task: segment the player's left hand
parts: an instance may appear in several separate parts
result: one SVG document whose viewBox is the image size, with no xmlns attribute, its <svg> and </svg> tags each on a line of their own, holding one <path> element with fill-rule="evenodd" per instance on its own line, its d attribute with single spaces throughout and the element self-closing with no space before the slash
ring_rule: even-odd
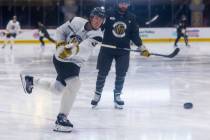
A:
<svg viewBox="0 0 210 140">
<path fill-rule="evenodd" d="M 144 56 L 145 57 L 149 57 L 150 55 L 150 53 L 144 45 L 141 46 L 137 48 L 140 50 L 140 55 Z"/>
<path fill-rule="evenodd" d="M 78 53 L 79 51 L 79 46 L 72 43 L 68 43 L 70 44 L 65 45 L 62 52 L 60 53 L 59 58 L 64 59 L 72 57 Z"/>
</svg>

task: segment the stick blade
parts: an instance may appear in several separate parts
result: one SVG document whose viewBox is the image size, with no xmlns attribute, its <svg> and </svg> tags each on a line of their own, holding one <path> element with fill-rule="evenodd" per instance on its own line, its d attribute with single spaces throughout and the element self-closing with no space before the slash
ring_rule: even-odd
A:
<svg viewBox="0 0 210 140">
<path fill-rule="evenodd" d="M 175 52 L 172 52 L 169 56 L 169 58 L 173 58 L 174 57 L 179 53 L 180 50 L 181 49 L 177 48 L 173 51 Z"/>
<path fill-rule="evenodd" d="M 151 55 L 164 57 L 169 58 L 173 58 L 174 57 L 179 53 L 180 49 L 178 48 L 176 48 L 171 54 L 167 55 L 163 54 L 151 53 Z"/>
</svg>

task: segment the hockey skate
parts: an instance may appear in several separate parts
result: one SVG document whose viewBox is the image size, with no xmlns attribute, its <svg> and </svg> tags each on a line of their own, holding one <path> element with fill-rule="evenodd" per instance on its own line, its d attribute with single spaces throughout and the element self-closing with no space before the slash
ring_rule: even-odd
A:
<svg viewBox="0 0 210 140">
<path fill-rule="evenodd" d="M 116 109 L 123 109 L 124 103 L 124 101 L 120 98 L 120 94 L 116 94 L 115 92 L 114 97 L 114 104 Z"/>
<path fill-rule="evenodd" d="M 25 93 L 30 94 L 32 93 L 33 87 L 33 77 L 31 76 L 26 76 L 22 74 L 20 74 L 20 76 L 23 88 Z"/>
<path fill-rule="evenodd" d="M 54 127 L 53 131 L 60 132 L 71 132 L 73 128 L 73 124 L 68 120 L 65 114 L 58 114 L 57 119 L 55 123 L 55 129 Z"/>
<path fill-rule="evenodd" d="M 176 43 L 174 46 L 175 49 L 179 47 L 178 46 Z"/>
<path fill-rule="evenodd" d="M 91 102 L 92 108 L 95 108 L 98 104 L 99 100 L 100 102 L 101 94 L 95 93 L 94 97 Z"/>
<path fill-rule="evenodd" d="M 42 54 L 45 50 L 45 45 L 41 44 L 40 49 L 41 47 L 41 52 Z"/>
<path fill-rule="evenodd" d="M 2 47 L 2 49 L 4 49 L 6 45 L 4 44 Z"/>
<path fill-rule="evenodd" d="M 191 47 L 188 43 L 186 46 L 186 47 L 190 48 Z"/>
</svg>

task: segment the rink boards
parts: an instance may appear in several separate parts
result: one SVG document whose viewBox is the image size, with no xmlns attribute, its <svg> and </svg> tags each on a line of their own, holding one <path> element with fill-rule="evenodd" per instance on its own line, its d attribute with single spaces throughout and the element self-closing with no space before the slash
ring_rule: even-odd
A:
<svg viewBox="0 0 210 140">
<path fill-rule="evenodd" d="M 165 43 L 174 42 L 174 41 L 176 37 L 176 28 L 141 28 L 140 31 L 140 35 L 144 42 L 150 43 L 157 42 Z M 210 42 L 210 36 L 209 31 L 210 33 L 210 28 L 188 28 L 187 31 L 187 33 L 189 37 L 190 42 Z M 25 29 L 21 31 L 23 32 L 17 36 L 16 43 L 39 43 L 38 39 L 39 39 L 38 31 L 34 29 L 35 30 L 29 30 Z M 48 29 L 49 33 L 52 38 L 56 38 L 55 36 L 55 29 Z M 6 37 L 0 36 L 0 42 L 1 44 L 4 39 Z M 5 30 L 0 30 L 0 32 L 1 32 Z M 45 41 L 48 43 L 48 42 L 46 39 Z"/>
</svg>

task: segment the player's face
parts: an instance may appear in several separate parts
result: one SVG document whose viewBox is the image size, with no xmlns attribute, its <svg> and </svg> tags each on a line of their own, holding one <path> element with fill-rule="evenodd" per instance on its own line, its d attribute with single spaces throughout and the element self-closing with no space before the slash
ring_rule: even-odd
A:
<svg viewBox="0 0 210 140">
<path fill-rule="evenodd" d="M 15 15 L 13 18 L 13 22 L 16 22 L 17 21 L 17 17 Z"/>
<path fill-rule="evenodd" d="M 104 19 L 100 17 L 96 16 L 93 16 L 91 20 L 91 26 L 94 27 L 92 28 L 96 30 L 100 28 L 103 23 Z"/>
<path fill-rule="evenodd" d="M 119 8 L 121 12 L 126 12 L 129 6 L 129 4 L 124 2 L 122 2 L 118 4 Z"/>
</svg>

